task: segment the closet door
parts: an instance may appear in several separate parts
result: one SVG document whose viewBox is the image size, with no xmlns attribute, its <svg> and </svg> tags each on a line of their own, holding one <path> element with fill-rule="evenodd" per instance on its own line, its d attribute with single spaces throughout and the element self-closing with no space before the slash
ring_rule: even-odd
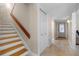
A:
<svg viewBox="0 0 79 59">
<path fill-rule="evenodd" d="M 46 48 L 48 44 L 47 37 L 47 16 L 41 9 L 40 11 L 40 25 L 39 23 L 40 27 L 40 41 L 39 39 L 40 43 L 40 52 L 42 52 L 45 48 L 45 46 Z"/>
<path fill-rule="evenodd" d="M 47 15 L 44 15 L 43 26 L 43 31 L 44 37 L 43 35 L 45 42 L 46 45 L 48 41 L 47 36 Z"/>
<path fill-rule="evenodd" d="M 40 25 L 39 23 L 40 27 L 40 41 L 39 39 L 40 43 L 40 52 L 42 52 L 44 45 L 43 41 L 44 43 L 44 15 L 42 11 L 40 9 Z"/>
</svg>

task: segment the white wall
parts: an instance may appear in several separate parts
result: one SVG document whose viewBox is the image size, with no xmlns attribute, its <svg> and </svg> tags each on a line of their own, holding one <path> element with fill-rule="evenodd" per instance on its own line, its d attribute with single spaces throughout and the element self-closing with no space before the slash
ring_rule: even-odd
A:
<svg viewBox="0 0 79 59">
<path fill-rule="evenodd" d="M 70 42 L 71 42 L 71 46 L 73 49 L 76 45 L 76 12 L 73 12 L 72 15 L 72 21 L 71 19 L 72 25 L 72 38 Z"/>
<path fill-rule="evenodd" d="M 76 12 L 73 12 L 71 16 L 72 17 L 70 17 L 66 20 L 70 20 L 70 22 L 68 24 L 68 39 L 69 45 L 73 50 L 76 46 L 76 19 L 77 19 L 76 15 L 77 17 Z"/>
<path fill-rule="evenodd" d="M 71 23 L 72 19 L 71 17 L 70 17 L 66 19 L 70 21 L 71 22 L 67 23 L 68 29 L 68 40 L 70 47 L 72 45 L 71 40 L 72 42 L 72 21 Z"/>
<path fill-rule="evenodd" d="M 77 11 L 77 20 L 76 21 L 78 31 L 79 29 L 79 8 Z"/>
<path fill-rule="evenodd" d="M 55 40 L 55 21 L 52 17 L 52 19 L 50 19 L 50 24 L 51 22 L 50 27 L 51 25 L 50 30 L 51 28 L 50 33 L 52 33 L 51 36 L 52 34 L 52 38 L 50 39 Z"/>
<path fill-rule="evenodd" d="M 10 18 L 9 17 L 8 9 L 5 3 L 0 3 L 0 20 L 5 20 L 9 21 Z"/>
<path fill-rule="evenodd" d="M 48 40 L 50 45 L 52 42 L 53 39 L 54 41 L 54 21 L 51 16 L 48 15 Z"/>
<path fill-rule="evenodd" d="M 32 50 L 33 53 L 37 54 L 38 52 L 37 44 L 38 46 L 37 41 L 37 8 L 36 4 L 16 4 L 14 9 L 13 13 L 17 18 L 19 22 L 23 25 L 26 30 L 28 30 L 29 34 L 30 32 L 31 38 L 30 39 L 26 39 L 26 42 L 31 50 Z"/>
<path fill-rule="evenodd" d="M 71 14 L 73 15 L 66 20 L 70 20 L 70 22 L 68 24 L 68 38 L 69 44 L 71 48 L 75 49 L 76 45 L 76 31 L 78 28 L 78 11 L 77 13 L 76 11 Z"/>
</svg>

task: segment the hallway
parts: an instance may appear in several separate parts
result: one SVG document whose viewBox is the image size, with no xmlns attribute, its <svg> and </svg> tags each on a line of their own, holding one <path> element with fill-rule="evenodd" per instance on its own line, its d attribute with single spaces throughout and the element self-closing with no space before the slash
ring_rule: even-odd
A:
<svg viewBox="0 0 79 59">
<path fill-rule="evenodd" d="M 76 44 L 76 30 L 79 30 L 79 23 L 78 18 L 79 20 L 79 7 L 75 7 L 78 6 L 79 6 L 79 4 L 73 3 L 75 4 L 71 3 L 57 3 L 53 4 L 55 3 L 48 4 L 47 2 L 47 4 L 41 3 L 43 4 L 39 3 L 37 4 L 33 3 L 35 4 L 19 3 L 21 4 L 17 3 L 12 3 L 14 4 L 0 4 L 0 47 L 1 45 L 0 50 L 0 55 L 9 56 L 31 56 L 29 55 L 36 56 L 40 56 L 38 55 L 45 56 L 71 56 L 69 55 L 74 56 L 72 55 L 78 56 L 79 54 L 79 46 L 77 45 Z M 79 44 L 78 40 L 77 41 Z M 57 38 L 59 39 L 56 39 Z"/>
<path fill-rule="evenodd" d="M 70 48 L 69 44 L 67 39 L 56 39 L 58 40 L 54 40 L 53 44 L 49 47 L 45 49 L 41 55 L 44 56 L 78 56 L 79 54 L 79 46 L 76 46 L 75 49 Z"/>
</svg>

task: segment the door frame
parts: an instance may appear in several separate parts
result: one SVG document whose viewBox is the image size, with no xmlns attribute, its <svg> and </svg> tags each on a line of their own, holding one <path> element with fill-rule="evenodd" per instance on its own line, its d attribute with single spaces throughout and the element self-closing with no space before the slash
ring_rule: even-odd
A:
<svg viewBox="0 0 79 59">
<path fill-rule="evenodd" d="M 58 37 L 58 30 L 60 30 L 56 27 L 58 27 L 57 23 L 64 23 L 65 25 L 65 37 L 67 40 L 68 34 L 68 28 L 66 20 L 60 21 L 62 20 L 57 21 L 59 20 L 55 20 L 54 31 L 55 29 L 54 35 L 56 40 Z"/>
</svg>

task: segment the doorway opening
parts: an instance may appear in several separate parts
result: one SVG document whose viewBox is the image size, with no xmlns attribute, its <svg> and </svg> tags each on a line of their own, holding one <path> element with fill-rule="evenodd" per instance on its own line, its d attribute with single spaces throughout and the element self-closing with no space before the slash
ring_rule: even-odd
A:
<svg viewBox="0 0 79 59">
<path fill-rule="evenodd" d="M 55 38 L 55 40 L 66 39 L 67 39 L 68 34 L 67 30 L 68 32 L 67 27 L 67 22 L 64 20 L 59 20 L 61 21 L 56 20 L 55 23 L 55 27 L 54 25 L 55 30 L 54 34 Z"/>
</svg>

